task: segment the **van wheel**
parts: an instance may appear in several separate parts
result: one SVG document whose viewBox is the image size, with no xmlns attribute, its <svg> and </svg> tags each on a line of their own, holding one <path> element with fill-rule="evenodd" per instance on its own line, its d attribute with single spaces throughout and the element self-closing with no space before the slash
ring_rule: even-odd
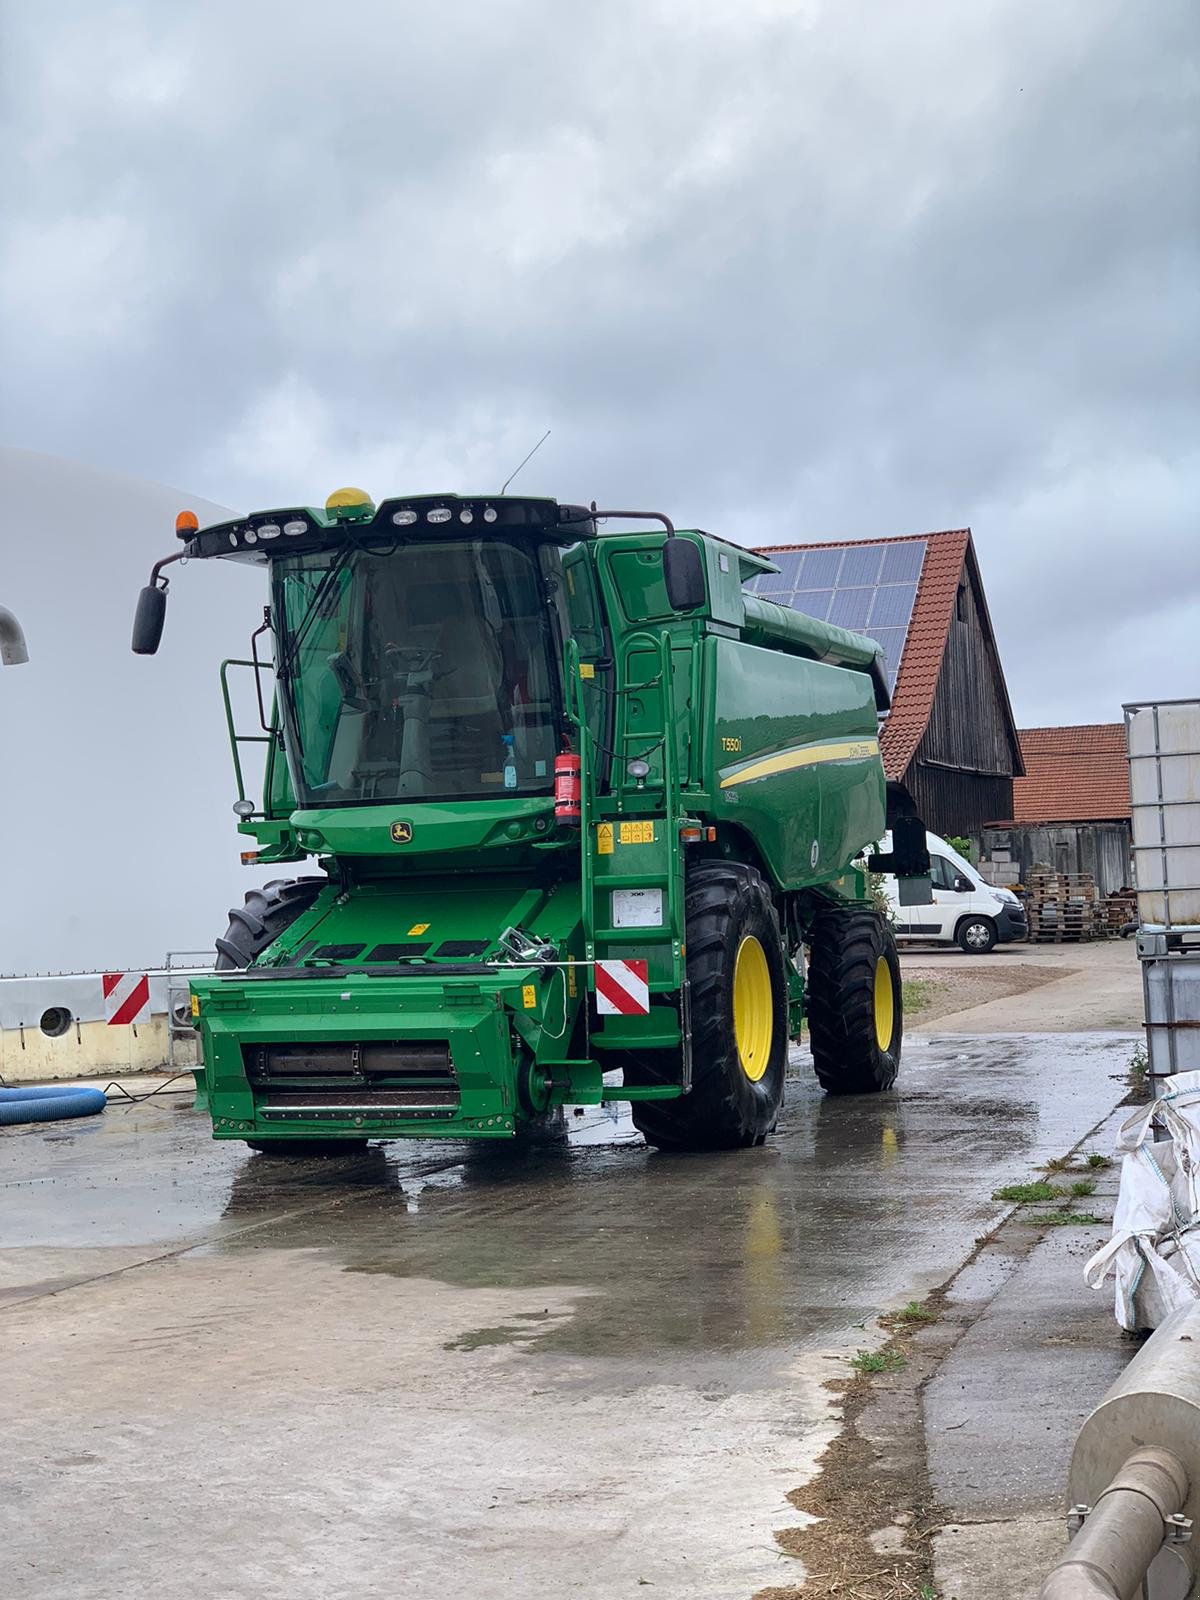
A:
<svg viewBox="0 0 1200 1600">
<path fill-rule="evenodd" d="M 814 1070 L 823 1089 L 830 1094 L 876 1093 L 892 1086 L 899 1068 L 903 1033 L 901 977 L 895 938 L 882 914 L 864 907 L 829 908 L 817 913 L 811 927 L 806 1007 Z"/>
<path fill-rule="evenodd" d="M 963 919 L 958 926 L 956 935 L 959 946 L 967 954 L 980 955 L 988 953 L 993 949 L 996 943 L 996 926 L 990 918 L 980 915 L 974 915 Z"/>
<path fill-rule="evenodd" d="M 648 1143 L 664 1150 L 724 1150 L 761 1145 L 774 1126 L 782 1104 L 787 1055 L 787 989 L 783 944 L 777 914 L 765 881 L 755 869 L 738 863 L 704 862 L 689 873 L 685 902 L 687 959 L 691 1009 L 693 1075 L 691 1092 L 675 1100 L 632 1102 L 631 1118 Z M 626 1073 L 626 1082 L 654 1082 L 656 1078 L 634 1062 Z"/>
</svg>

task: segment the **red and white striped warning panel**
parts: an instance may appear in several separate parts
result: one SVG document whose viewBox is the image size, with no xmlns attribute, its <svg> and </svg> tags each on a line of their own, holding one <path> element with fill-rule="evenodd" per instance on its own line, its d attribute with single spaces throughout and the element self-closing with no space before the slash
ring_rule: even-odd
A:
<svg viewBox="0 0 1200 1600">
<path fill-rule="evenodd" d="M 107 1024 L 115 1026 L 126 1025 L 149 1020 L 151 1010 L 149 976 L 144 973 L 104 973 L 102 979 Z"/>
<path fill-rule="evenodd" d="M 597 960 L 594 967 L 597 1010 L 601 1015 L 640 1015 L 649 1013 L 648 964 L 646 959 L 625 959 L 621 960 Z"/>
</svg>

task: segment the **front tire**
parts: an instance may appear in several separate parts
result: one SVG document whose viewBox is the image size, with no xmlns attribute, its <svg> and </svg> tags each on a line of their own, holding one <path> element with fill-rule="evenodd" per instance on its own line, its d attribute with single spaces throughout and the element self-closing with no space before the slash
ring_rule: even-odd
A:
<svg viewBox="0 0 1200 1600">
<path fill-rule="evenodd" d="M 997 941 L 995 924 L 988 916 L 972 915 L 963 919 L 956 931 L 957 942 L 964 953 L 974 955 L 983 955 L 991 952 Z"/>
<path fill-rule="evenodd" d="M 830 1094 L 876 1093 L 891 1087 L 899 1070 L 903 1033 L 902 989 L 897 947 L 891 927 L 880 913 L 864 907 L 829 908 L 818 912 L 810 929 L 811 949 L 806 1000 L 810 1042 L 815 1073 L 823 1089 Z"/>
<path fill-rule="evenodd" d="M 723 1150 L 760 1145 L 774 1126 L 782 1104 L 787 1052 L 787 990 L 780 925 L 767 885 L 757 870 L 740 864 L 705 862 L 690 873 L 686 895 L 686 936 L 692 1036 L 692 1089 L 678 1100 L 631 1103 L 632 1119 L 649 1143 L 663 1150 Z"/>
</svg>

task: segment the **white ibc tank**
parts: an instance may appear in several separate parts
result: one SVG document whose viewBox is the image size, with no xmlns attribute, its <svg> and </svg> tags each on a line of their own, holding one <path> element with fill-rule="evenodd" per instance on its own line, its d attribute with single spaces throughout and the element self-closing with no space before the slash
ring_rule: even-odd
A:
<svg viewBox="0 0 1200 1600">
<path fill-rule="evenodd" d="M 1133 704 L 1124 707 L 1130 768 L 1133 843 L 1139 919 L 1143 930 L 1200 929 L 1200 699 Z"/>
</svg>

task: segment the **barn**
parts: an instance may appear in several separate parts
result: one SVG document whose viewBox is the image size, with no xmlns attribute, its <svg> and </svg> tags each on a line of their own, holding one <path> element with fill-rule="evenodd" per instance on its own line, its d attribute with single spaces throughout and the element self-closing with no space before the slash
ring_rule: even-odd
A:
<svg viewBox="0 0 1200 1600">
<path fill-rule="evenodd" d="M 908 798 L 933 832 L 981 841 L 985 824 L 1012 813 L 1014 780 L 1024 776 L 1023 760 L 969 528 L 870 540 L 767 545 L 758 550 L 778 568 L 747 583 L 754 592 L 831 623 L 868 634 L 883 646 L 893 701 L 881 730 L 881 750 L 889 783 L 902 799 Z"/>
</svg>

